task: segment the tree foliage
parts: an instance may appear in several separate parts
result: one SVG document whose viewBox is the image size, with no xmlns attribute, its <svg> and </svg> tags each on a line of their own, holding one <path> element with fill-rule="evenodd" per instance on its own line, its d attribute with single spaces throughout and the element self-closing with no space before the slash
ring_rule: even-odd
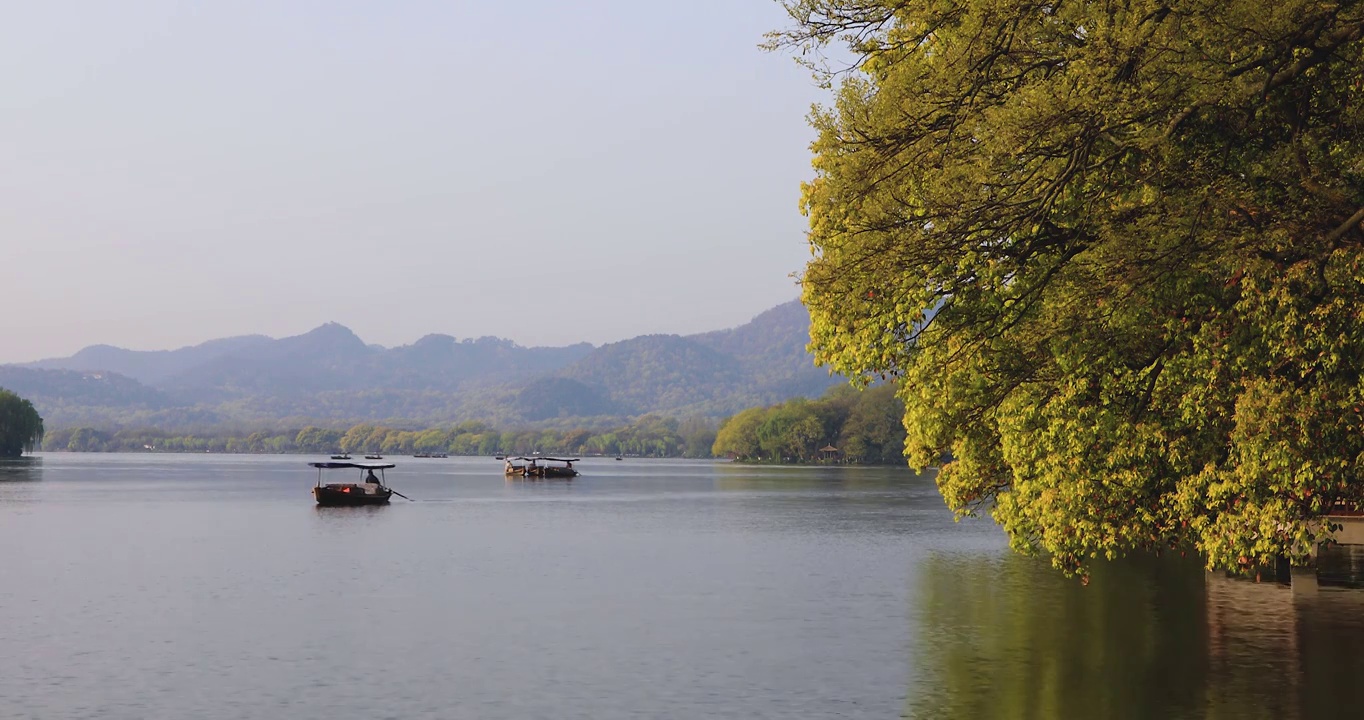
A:
<svg viewBox="0 0 1364 720">
<path fill-rule="evenodd" d="M 7 390 L 0 389 L 0 457 L 18 457 L 25 451 L 31 451 L 42 441 L 44 434 L 43 420 L 30 402 Z"/>
<path fill-rule="evenodd" d="M 903 463 L 904 431 L 901 421 L 903 406 L 895 395 L 895 387 L 886 384 L 859 391 L 845 385 L 834 387 L 817 401 L 797 398 L 776 406 L 749 408 L 724 421 L 716 434 L 712 452 L 716 456 L 748 461 L 805 462 L 822 459 L 822 449 L 831 445 L 838 449 L 837 461 L 865 464 Z"/>
<path fill-rule="evenodd" d="M 838 88 L 832 105 L 814 112 L 816 177 L 803 188 L 814 256 L 801 279 L 817 358 L 850 377 L 900 377 L 909 462 L 919 468 L 949 457 L 937 480 L 946 502 L 960 514 L 991 511 L 1019 549 L 1048 551 L 1059 566 L 1078 570 L 1087 559 L 1140 549 L 1195 548 L 1214 566 L 1232 567 L 1305 556 L 1327 529 L 1313 520 L 1335 504 L 1364 501 L 1364 321 L 1364 227 L 1364 8 L 1357 2 L 1226 0 L 1130 0 L 1104 3 L 1013 0 L 792 0 L 785 3 L 796 23 L 771 41 L 815 57 L 831 43 L 845 43 L 856 59 L 846 72 L 823 76 Z"/>
</svg>

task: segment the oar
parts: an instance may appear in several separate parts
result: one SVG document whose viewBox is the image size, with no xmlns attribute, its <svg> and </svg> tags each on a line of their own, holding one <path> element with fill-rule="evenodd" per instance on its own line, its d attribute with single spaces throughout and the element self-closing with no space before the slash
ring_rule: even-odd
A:
<svg viewBox="0 0 1364 720">
<path fill-rule="evenodd" d="M 391 493 L 408 500 L 412 502 L 412 499 L 405 495 L 391 488 L 389 488 Z"/>
</svg>

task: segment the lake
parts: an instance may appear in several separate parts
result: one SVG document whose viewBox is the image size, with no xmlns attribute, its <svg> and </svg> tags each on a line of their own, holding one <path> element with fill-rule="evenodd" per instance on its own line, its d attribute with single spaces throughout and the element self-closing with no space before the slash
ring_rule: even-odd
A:
<svg viewBox="0 0 1364 720">
<path fill-rule="evenodd" d="M 1226 579 L 1182 558 L 1133 560 L 1098 566 L 1088 587 L 1055 572 L 1042 560 L 1012 555 L 999 529 L 985 519 L 955 523 L 928 479 L 899 468 L 755 467 L 718 462 L 586 459 L 573 482 L 505 480 L 494 458 L 395 459 L 388 483 L 416 501 L 372 508 L 316 508 L 309 492 L 317 476 L 302 456 L 51 454 L 0 469 L 0 718 L 310 719 L 443 718 L 1334 718 L 1364 716 L 1364 591 L 1327 588 L 1314 592 Z"/>
</svg>

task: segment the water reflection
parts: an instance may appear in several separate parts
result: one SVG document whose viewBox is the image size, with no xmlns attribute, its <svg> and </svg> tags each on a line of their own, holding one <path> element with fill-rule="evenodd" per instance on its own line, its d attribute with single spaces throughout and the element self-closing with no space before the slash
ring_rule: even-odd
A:
<svg viewBox="0 0 1364 720">
<path fill-rule="evenodd" d="M 850 466 L 846 465 L 826 466 L 817 465 L 799 466 L 756 465 L 737 463 L 716 463 L 710 467 L 717 489 L 726 490 L 815 489 L 833 485 L 851 490 L 881 490 L 895 488 L 925 478 L 931 478 L 933 474 L 919 475 L 904 466 Z"/>
<path fill-rule="evenodd" d="M 15 482 L 36 481 L 41 479 L 42 465 L 42 457 L 21 457 L 19 458 L 0 458 L 0 482 Z"/>
<path fill-rule="evenodd" d="M 15 505 L 30 503 L 36 500 L 40 486 L 36 484 L 42 477 L 42 458 L 32 457 L 12 458 L 0 459 L 0 504 Z"/>
<path fill-rule="evenodd" d="M 918 718 L 1338 718 L 1342 708 L 1359 708 L 1363 700 L 1364 594 L 1353 590 L 1296 591 L 1280 585 L 1251 583 L 1204 572 L 1197 563 L 1176 559 L 1129 560 L 1097 567 L 1088 586 L 1061 576 L 1039 560 L 1010 556 L 989 557 L 934 554 L 922 561 L 918 581 L 916 666 L 904 716 Z"/>
<path fill-rule="evenodd" d="M 1347 546 L 1325 546 L 1319 549 L 1317 560 L 1317 574 L 1321 584 L 1339 587 L 1348 587 L 1364 589 L 1364 546 L 1356 545 Z"/>
</svg>

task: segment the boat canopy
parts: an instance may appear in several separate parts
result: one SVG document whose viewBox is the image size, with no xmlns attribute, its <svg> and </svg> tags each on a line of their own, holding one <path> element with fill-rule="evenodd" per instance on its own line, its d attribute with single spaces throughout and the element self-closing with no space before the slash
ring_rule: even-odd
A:
<svg viewBox="0 0 1364 720">
<path fill-rule="evenodd" d="M 342 462 L 311 462 L 307 464 L 313 467 L 321 469 L 336 469 L 355 468 L 369 470 L 378 470 L 395 468 L 397 464 L 391 463 L 364 463 Z"/>
</svg>

